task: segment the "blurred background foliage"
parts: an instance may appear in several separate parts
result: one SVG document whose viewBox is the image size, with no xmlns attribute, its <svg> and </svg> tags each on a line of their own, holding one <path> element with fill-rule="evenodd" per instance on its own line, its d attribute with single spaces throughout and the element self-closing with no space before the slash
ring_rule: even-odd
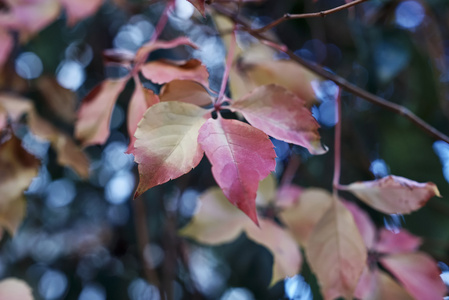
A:
<svg viewBox="0 0 449 300">
<path fill-rule="evenodd" d="M 142 300 L 159 299 L 157 284 L 166 291 L 169 299 L 320 299 L 316 279 L 305 264 L 301 275 L 269 287 L 273 257 L 267 250 L 242 236 L 232 243 L 216 247 L 207 247 L 177 237 L 176 230 L 187 223 L 194 211 L 197 195 L 215 184 L 206 158 L 189 174 L 146 192 L 136 203 L 131 200 L 138 176 L 132 156 L 125 154 L 128 142 L 125 120 L 127 104 L 131 94 L 131 82 L 116 104 L 111 122 L 111 135 L 105 145 L 89 147 L 87 151 L 91 160 L 91 177 L 84 182 L 72 170 L 57 165 L 54 151 L 23 127 L 19 133 L 26 148 L 44 161 L 40 172 L 26 193 L 28 201 L 27 217 L 16 236 L 2 238 L 0 250 L 0 277 L 21 277 L 32 286 L 36 299 L 105 300 L 125 299 Z M 315 62 L 373 93 L 406 107 L 448 135 L 449 97 L 448 89 L 449 75 L 449 2 L 445 0 L 393 0 L 389 1 L 369 0 L 362 5 L 322 18 L 287 21 L 273 30 L 280 40 L 302 57 Z M 84 96 L 105 77 L 118 77 L 121 69 L 103 68 L 102 51 L 111 47 L 133 51 L 149 40 L 164 6 L 162 2 L 149 5 L 147 1 L 105 1 L 98 13 L 68 28 L 64 14 L 26 43 L 15 47 L 0 76 L 1 90 L 19 92 L 33 100 L 42 116 L 69 133 L 73 132 L 74 111 Z M 437 184 L 444 198 L 433 198 L 421 211 L 405 216 L 383 215 L 358 202 L 371 215 L 378 225 L 394 230 L 403 226 L 424 240 L 422 248 L 438 260 L 444 272 L 449 264 L 449 144 L 434 141 L 405 119 L 348 93 L 343 93 L 342 184 L 394 174 L 423 182 L 431 181 Z M 203 18 L 184 0 L 179 0 L 161 39 L 169 39 L 185 34 L 200 46 L 199 50 L 156 51 L 150 58 L 199 58 L 209 67 L 211 88 L 218 90 L 224 68 L 225 48 L 210 16 Z M 282 178 L 283 172 L 292 160 L 300 163 L 292 182 L 302 186 L 331 188 L 333 165 L 332 146 L 326 155 L 311 157 L 305 149 L 273 140 L 278 154 L 276 178 Z M 256 28 L 286 13 L 316 12 L 343 4 L 340 0 L 305 0 L 285 1 L 267 0 L 260 3 L 245 5 L 241 13 L 250 17 Z M 322 128 L 321 132 L 324 144 L 333 145 L 334 101 L 327 96 L 336 88 L 333 83 L 325 82 L 315 88 L 321 103 L 312 109 Z M 151 283 L 147 282 L 149 268 L 156 270 Z M 238 41 L 243 44 L 249 35 L 240 32 Z M 147 243 L 139 245 L 138 235 L 144 236 Z M 342 196 L 354 200 L 348 193 Z"/>
</svg>

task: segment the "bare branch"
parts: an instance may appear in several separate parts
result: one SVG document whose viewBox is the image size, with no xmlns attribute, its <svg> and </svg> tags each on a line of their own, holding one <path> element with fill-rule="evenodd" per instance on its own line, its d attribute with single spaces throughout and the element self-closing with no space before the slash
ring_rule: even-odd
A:
<svg viewBox="0 0 449 300">
<path fill-rule="evenodd" d="M 323 18 L 327 15 L 337 12 L 367 1 L 368 0 L 356 0 L 351 2 L 350 2 L 340 6 L 327 10 L 313 13 L 297 14 L 288 14 L 290 13 L 285 14 L 281 17 L 265 26 L 258 29 L 253 30 L 253 32 L 260 33 L 262 33 L 272 28 L 277 26 L 282 23 L 288 20 L 297 19 L 311 18 L 318 17 L 323 17 Z"/>
<path fill-rule="evenodd" d="M 222 6 L 214 5 L 214 9 L 219 13 L 228 17 L 236 23 L 243 27 L 242 29 L 247 31 L 253 36 L 268 45 L 278 50 L 280 49 L 284 49 L 286 54 L 294 61 L 295 61 L 311 71 L 324 78 L 332 81 L 345 90 L 376 105 L 380 106 L 406 118 L 421 129 L 431 137 L 437 140 L 442 140 L 449 144 L 449 137 L 436 129 L 414 114 L 407 108 L 397 104 L 388 101 L 376 95 L 370 93 L 363 89 L 358 87 L 339 76 L 326 70 L 322 67 L 318 65 L 303 59 L 294 54 L 294 52 L 281 45 L 262 34 L 251 29 L 249 23 L 241 17 L 234 14 L 233 12 Z"/>
</svg>

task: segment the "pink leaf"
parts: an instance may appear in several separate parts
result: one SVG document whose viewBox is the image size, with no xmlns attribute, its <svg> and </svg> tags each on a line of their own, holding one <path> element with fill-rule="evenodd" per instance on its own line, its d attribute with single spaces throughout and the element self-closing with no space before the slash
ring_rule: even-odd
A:
<svg viewBox="0 0 449 300">
<path fill-rule="evenodd" d="M 362 210 L 355 204 L 351 202 L 347 201 L 343 202 L 346 207 L 351 213 L 362 237 L 364 241 L 367 248 L 371 250 L 374 245 L 376 237 L 376 228 L 374 224 L 371 220 L 367 213 Z"/>
<path fill-rule="evenodd" d="M 158 96 L 151 90 L 144 88 L 137 75 L 134 77 L 135 87 L 134 92 L 130 101 L 128 109 L 128 117 L 127 122 L 130 141 L 128 148 L 127 153 L 132 153 L 134 149 L 135 138 L 134 135 L 138 126 L 138 124 L 143 117 L 146 110 L 153 105 L 159 102 Z"/>
<path fill-rule="evenodd" d="M 0 299 L 5 300 L 34 300 L 31 289 L 26 282 L 13 278 L 8 278 L 0 281 Z"/>
<path fill-rule="evenodd" d="M 316 275 L 320 284 L 322 293 L 325 299 L 334 299 L 340 297 L 352 299 L 353 294 L 366 263 L 367 255 L 366 248 L 351 214 L 343 204 L 335 198 L 331 206 L 315 227 L 310 237 L 306 247 L 306 255 L 313 271 Z"/>
<path fill-rule="evenodd" d="M 78 113 L 78 119 L 75 126 L 75 136 L 82 142 L 83 146 L 87 146 L 97 144 L 103 144 L 107 139 L 110 132 L 109 128 L 110 120 L 115 103 L 118 97 L 123 90 L 129 78 L 127 77 L 117 80 L 113 80 L 107 79 L 98 85 L 84 98 Z"/>
<path fill-rule="evenodd" d="M 94 14 L 100 7 L 103 1 L 104 0 L 79 0 L 75 1 L 71 0 L 59 0 L 64 7 L 66 11 L 67 15 L 67 22 L 69 26 L 73 26 L 79 21 Z"/>
<path fill-rule="evenodd" d="M 398 176 L 388 176 L 378 180 L 353 183 L 341 189 L 346 190 L 351 192 L 367 204 L 380 211 L 389 214 L 404 214 L 412 212 L 424 206 L 429 199 L 434 196 L 440 196 L 439 192 L 435 184 L 429 182 L 427 183 L 420 183 Z"/>
<path fill-rule="evenodd" d="M 332 203 L 332 196 L 328 191 L 321 189 L 306 189 L 300 193 L 299 199 L 294 205 L 282 211 L 279 216 L 283 223 L 288 227 L 299 244 L 303 246 L 306 246 L 312 232 L 319 221 L 328 210 Z"/>
<path fill-rule="evenodd" d="M 412 252 L 418 249 L 421 243 L 421 239 L 411 234 L 407 231 L 403 229 L 398 233 L 394 233 L 384 228 L 382 228 L 379 235 L 379 239 L 374 248 L 377 252 L 383 253 L 387 253 L 392 254 L 397 253 Z"/>
<path fill-rule="evenodd" d="M 397 278 L 404 286 L 407 291 L 417 300 L 425 300 L 442 299 L 446 292 L 446 287 L 439 275 L 441 273 L 434 260 L 426 254 L 421 252 L 415 252 L 417 253 L 395 254 L 386 256 L 380 259 L 381 264 Z"/>
<path fill-rule="evenodd" d="M 260 228 L 255 226 L 254 224 L 248 224 L 246 227 L 246 233 L 250 239 L 270 250 L 273 256 L 273 264 L 272 279 L 270 285 L 271 286 L 280 280 L 284 279 L 286 277 L 291 277 L 295 275 L 301 270 L 302 258 L 298 247 L 290 233 L 286 230 L 282 228 L 273 221 L 268 219 L 260 219 Z"/>
<path fill-rule="evenodd" d="M 259 87 L 246 96 L 234 101 L 231 105 L 231 109 L 241 112 L 251 125 L 263 131 L 274 138 L 305 147 L 313 154 L 322 154 L 327 151 L 322 147 L 318 130 L 319 126 L 317 122 L 313 117 L 309 109 L 305 107 L 305 102 L 281 86 L 273 85 Z"/>
<path fill-rule="evenodd" d="M 175 80 L 190 80 L 198 82 L 205 86 L 208 86 L 208 80 L 209 74 L 206 67 L 197 59 L 193 59 L 186 61 L 171 61 L 162 59 L 160 60 L 152 61 L 145 64 L 141 67 L 141 71 L 144 77 L 157 84 L 163 84 Z"/>
<path fill-rule="evenodd" d="M 194 81 L 186 80 L 174 80 L 164 85 L 161 90 L 160 95 L 160 101 L 179 101 L 194 104 L 200 106 L 204 106 L 212 104 L 212 98 L 205 87 L 198 83 Z"/>
<path fill-rule="evenodd" d="M 265 178 L 269 173 L 275 169 L 275 153 L 271 142 L 266 134 L 259 130 L 245 123 L 235 120 L 229 120 L 219 117 L 217 120 L 209 119 L 201 128 L 198 140 L 212 165 L 212 172 L 215 179 L 231 203 L 235 205 L 252 219 L 257 225 L 257 217 L 255 201 L 259 181 Z"/>
<path fill-rule="evenodd" d="M 193 168 L 197 166 L 203 156 L 203 151 L 198 143 L 198 131 L 206 120 L 204 116 L 208 111 L 191 104 L 173 101 L 175 102 L 160 102 L 150 107 L 145 113 L 143 118 L 139 123 L 135 135 L 136 139 L 134 152 L 135 160 L 138 164 L 140 180 L 135 195 L 137 197 L 150 188 L 181 176 L 187 173 Z"/>
<path fill-rule="evenodd" d="M 205 0 L 188 0 L 203 16 L 204 18 L 205 16 Z"/>
</svg>

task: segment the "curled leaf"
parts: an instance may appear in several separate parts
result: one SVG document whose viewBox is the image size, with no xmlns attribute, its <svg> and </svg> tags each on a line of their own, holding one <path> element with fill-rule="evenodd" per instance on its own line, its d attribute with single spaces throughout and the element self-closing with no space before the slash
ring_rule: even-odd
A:
<svg viewBox="0 0 449 300">
<path fill-rule="evenodd" d="M 239 208 L 246 214 L 257 224 L 257 216 L 255 200 L 259 182 L 267 176 L 275 169 L 275 159 L 276 155 L 271 142 L 266 134 L 259 130 L 245 123 L 235 120 L 230 120 L 219 117 L 217 120 L 210 119 L 201 127 L 198 140 L 212 165 L 212 173 L 218 185 L 222 188 L 223 192 L 230 202 Z"/>
<path fill-rule="evenodd" d="M 398 176 L 388 176 L 378 180 L 362 182 L 356 182 L 341 188 L 343 190 L 347 190 L 372 207 L 382 212 L 389 214 L 406 214 L 417 210 L 426 204 L 429 199 L 434 196 L 440 196 L 437 186 L 433 183 L 420 183 Z"/>
<path fill-rule="evenodd" d="M 145 113 L 143 118 L 138 125 L 135 135 L 136 139 L 134 152 L 136 164 L 138 163 L 139 174 L 140 180 L 135 195 L 137 197 L 150 188 L 181 176 L 187 173 L 193 168 L 197 166 L 203 156 L 203 151 L 197 141 L 199 130 L 206 120 L 204 117 L 207 111 L 195 105 L 175 101 L 171 102 L 160 102 L 150 107 Z"/>
<path fill-rule="evenodd" d="M 208 87 L 208 80 L 209 74 L 206 67 L 197 59 L 191 59 L 187 61 L 173 61 L 161 59 L 161 60 L 150 61 L 142 66 L 141 69 L 143 76 L 148 79 L 157 84 L 163 84 L 175 80 L 191 80 L 202 84 Z"/>
<path fill-rule="evenodd" d="M 380 253 L 387 253 L 391 254 L 398 253 L 403 253 L 416 251 L 419 247 L 421 243 L 421 239 L 411 234 L 404 229 L 397 233 L 392 232 L 382 227 L 379 234 L 379 239 L 375 245 L 374 249 Z"/>
</svg>

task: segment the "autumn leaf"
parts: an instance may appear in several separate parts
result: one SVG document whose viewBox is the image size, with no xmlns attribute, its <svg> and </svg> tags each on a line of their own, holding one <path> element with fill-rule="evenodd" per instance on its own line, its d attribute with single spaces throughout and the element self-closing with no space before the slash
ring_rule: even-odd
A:
<svg viewBox="0 0 449 300">
<path fill-rule="evenodd" d="M 293 184 L 284 184 L 277 189 L 276 196 L 275 205 L 280 208 L 287 209 L 289 209 L 294 206 L 298 204 L 299 197 L 303 191 L 303 188 Z"/>
<path fill-rule="evenodd" d="M 22 146 L 20 140 L 13 135 L 6 141 L 0 144 L 0 171 L 0 193 L 2 197 L 0 201 L 0 224 L 4 226 L 11 234 L 14 234 L 21 222 L 25 214 L 25 207 L 23 193 L 28 187 L 35 176 L 37 176 L 40 164 L 40 161 L 26 151 Z"/>
<path fill-rule="evenodd" d="M 332 202 L 332 197 L 327 190 L 311 188 L 310 189 L 306 189 L 299 194 L 296 202 L 293 202 L 292 206 L 288 207 L 280 212 L 279 216 L 283 224 L 287 226 L 292 233 L 297 242 L 302 246 L 306 246 L 309 239 L 316 225 L 331 206 Z"/>
<path fill-rule="evenodd" d="M 201 194 L 197 206 L 198 208 L 190 223 L 179 231 L 180 235 L 193 239 L 203 244 L 216 245 L 230 242 L 236 239 L 243 231 L 247 224 L 251 223 L 244 213 L 239 210 L 228 201 L 221 189 L 217 187 L 213 187 Z"/>
<path fill-rule="evenodd" d="M 134 144 L 136 139 L 134 135 L 138 126 L 138 124 L 143 117 L 146 110 L 153 105 L 160 102 L 158 96 L 151 90 L 144 88 L 138 76 L 134 76 L 135 88 L 133 94 L 129 103 L 128 112 L 127 124 L 130 141 L 127 151 L 127 153 L 132 153 L 134 149 Z"/>
<path fill-rule="evenodd" d="M 217 183 L 221 188 L 229 201 L 240 209 L 252 219 L 257 224 L 257 217 L 255 201 L 259 181 L 263 179 L 275 169 L 275 152 L 272 144 L 267 135 L 261 131 L 245 123 L 235 120 L 230 120 L 219 117 L 217 120 L 210 119 L 201 127 L 198 140 L 205 153 L 212 165 L 212 173 Z"/>
<path fill-rule="evenodd" d="M 256 199 L 256 205 L 259 207 L 266 207 L 270 205 L 270 204 L 274 204 L 276 195 L 276 179 L 272 172 L 266 178 L 261 181 L 260 181 L 257 192 Z"/>
<path fill-rule="evenodd" d="M 406 214 L 417 210 L 426 204 L 429 199 L 434 196 L 440 196 L 438 189 L 435 184 L 429 182 L 427 183 L 420 183 L 398 176 L 388 176 L 378 180 L 362 182 L 356 182 L 349 185 L 341 187 L 342 190 L 347 190 L 372 207 L 384 213 L 391 214 Z"/>
<path fill-rule="evenodd" d="M 327 151 L 322 147 L 318 131 L 319 125 L 312 115 L 310 110 L 305 107 L 305 102 L 284 88 L 276 85 L 270 85 L 257 88 L 252 92 L 246 96 L 232 102 L 230 108 L 242 113 L 251 125 L 263 131 L 274 138 L 305 147 L 313 154 L 322 154 Z"/>
<path fill-rule="evenodd" d="M 434 260 L 426 254 L 421 252 L 416 252 L 414 253 L 405 253 L 388 255 L 380 259 L 381 264 L 397 278 L 404 286 L 407 291 L 412 295 L 414 299 L 420 300 L 437 299 L 441 299 L 446 293 L 446 287 L 440 277 L 440 273 L 441 273 Z"/>
<path fill-rule="evenodd" d="M 255 226 L 247 216 L 229 202 L 221 189 L 214 187 L 203 193 L 200 197 L 198 205 L 199 208 L 189 223 L 179 231 L 180 235 L 190 238 L 204 244 L 213 245 L 218 245 L 230 242 L 234 240 L 244 232 L 247 234 L 248 238 L 265 247 L 270 251 L 273 256 L 273 262 L 271 286 L 288 276 L 293 276 L 297 274 L 301 268 L 302 258 L 298 248 L 290 233 L 271 220 L 263 219 L 260 220 L 260 227 Z M 263 191 L 259 189 L 258 193 L 262 195 Z"/>
<path fill-rule="evenodd" d="M 76 171 L 80 177 L 85 178 L 89 177 L 89 161 L 86 155 L 75 143 L 70 136 L 60 131 L 50 123 L 38 115 L 31 101 L 27 99 L 10 94 L 0 94 L 0 106 L 6 111 L 9 118 L 12 122 L 19 122 L 23 115 L 27 115 L 26 121 L 31 132 L 40 138 L 49 141 L 51 145 L 55 150 L 57 154 L 57 160 L 60 165 L 67 166 Z"/>
<path fill-rule="evenodd" d="M 342 201 L 345 206 L 351 213 L 362 237 L 367 248 L 372 250 L 376 242 L 376 238 L 377 234 L 375 225 L 371 220 L 367 213 L 361 209 L 354 203 L 347 201 Z"/>
<path fill-rule="evenodd" d="M 351 300 L 362 272 L 366 263 L 367 255 L 367 250 L 350 211 L 337 199 L 333 199 L 333 203 L 314 228 L 305 248 L 307 258 L 313 271 L 316 275 L 320 284 L 323 295 L 325 299 L 334 299 L 340 297 Z"/>
<path fill-rule="evenodd" d="M 81 141 L 83 146 L 87 146 L 97 144 L 104 144 L 110 133 L 109 125 L 112 113 L 116 100 L 124 88 L 129 78 L 128 76 L 117 80 L 107 79 L 96 86 L 83 100 L 78 113 L 78 119 L 75 126 L 75 136 Z"/>
<path fill-rule="evenodd" d="M 0 299 L 5 300 L 33 300 L 32 290 L 27 283 L 21 280 L 13 278 L 8 278 L 0 281 Z"/>
<path fill-rule="evenodd" d="M 175 101 L 171 102 L 161 102 L 152 106 L 145 112 L 144 117 L 139 123 L 135 135 L 136 139 L 134 152 L 135 160 L 138 165 L 140 180 L 135 195 L 137 197 L 150 188 L 181 176 L 187 173 L 193 168 L 197 166 L 203 156 L 203 151 L 197 141 L 198 135 L 198 131 L 206 120 L 205 116 L 207 111 L 195 105 Z"/>
<path fill-rule="evenodd" d="M 190 80 L 198 82 L 205 86 L 209 85 L 208 81 L 209 75 L 206 67 L 198 59 L 192 59 L 185 61 L 174 61 L 161 59 L 145 63 L 140 69 L 144 77 L 157 84 L 163 84 L 175 80 Z"/>
<path fill-rule="evenodd" d="M 369 300 L 385 300 L 389 299 L 400 300 L 413 300 L 413 297 L 399 284 L 389 275 L 383 271 L 376 269 L 373 272 L 369 271 L 368 267 L 365 267 L 356 290 L 355 295 L 358 299 Z"/>
<path fill-rule="evenodd" d="M 200 106 L 212 105 L 212 98 L 205 87 L 197 82 L 189 80 L 173 80 L 162 87 L 161 91 L 159 96 L 161 101 L 177 101 L 194 104 Z"/>
<path fill-rule="evenodd" d="M 411 252 L 416 251 L 419 247 L 421 243 L 421 239 L 411 234 L 407 231 L 405 229 L 401 229 L 399 232 L 395 233 L 389 230 L 382 228 L 378 234 L 379 237 L 373 249 L 380 253 L 386 253 L 390 254 Z"/>
</svg>

